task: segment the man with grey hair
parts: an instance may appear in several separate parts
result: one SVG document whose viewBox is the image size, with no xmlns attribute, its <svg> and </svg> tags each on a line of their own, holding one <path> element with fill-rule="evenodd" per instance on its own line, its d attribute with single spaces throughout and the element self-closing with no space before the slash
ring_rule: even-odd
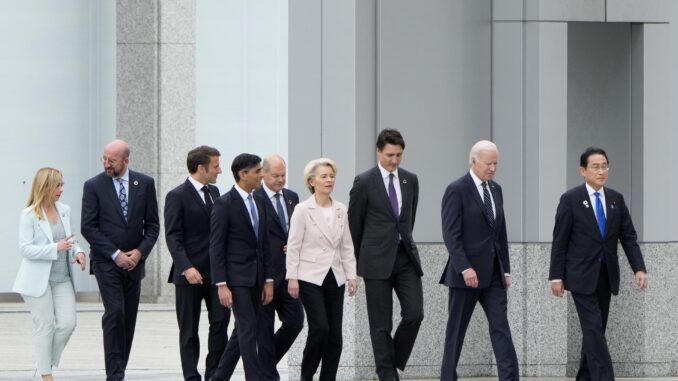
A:
<svg viewBox="0 0 678 381">
<path fill-rule="evenodd" d="M 448 310 L 448 319 L 441 372 L 441 381 L 457 380 L 456 370 L 467 328 L 477 301 L 483 307 L 489 324 L 491 341 L 497 364 L 499 381 L 519 380 L 518 362 L 507 318 L 507 289 L 511 284 L 509 256 L 501 186 L 492 180 L 496 172 L 499 154 L 495 143 L 482 139 L 472 147 L 469 157 L 470 171 L 448 185 L 442 200 L 442 220 L 443 238 L 450 256 L 439 282 L 449 287 Z"/>
</svg>

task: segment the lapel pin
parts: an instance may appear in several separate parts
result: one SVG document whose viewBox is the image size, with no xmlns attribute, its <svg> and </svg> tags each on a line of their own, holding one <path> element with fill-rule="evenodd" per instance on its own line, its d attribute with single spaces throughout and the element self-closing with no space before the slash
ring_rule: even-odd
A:
<svg viewBox="0 0 678 381">
<path fill-rule="evenodd" d="M 402 182 L 403 184 L 407 184 L 407 180 L 405 179 L 403 179 Z"/>
<path fill-rule="evenodd" d="M 136 186 L 138 186 L 139 182 L 138 184 L 138 180 L 136 180 L 132 183 Z"/>
<path fill-rule="evenodd" d="M 292 200 L 288 200 L 288 204 L 291 205 L 292 205 Z"/>
<path fill-rule="evenodd" d="M 614 209 L 615 207 L 615 202 L 612 202 L 610 206 L 611 209 Z"/>
<path fill-rule="evenodd" d="M 589 204 L 587 200 L 585 200 L 584 199 L 583 204 L 586 208 L 589 208 Z"/>
</svg>

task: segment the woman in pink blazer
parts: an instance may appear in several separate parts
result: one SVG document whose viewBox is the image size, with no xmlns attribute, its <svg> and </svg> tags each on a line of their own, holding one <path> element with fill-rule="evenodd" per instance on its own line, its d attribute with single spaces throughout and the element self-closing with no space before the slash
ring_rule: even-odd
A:
<svg viewBox="0 0 678 381">
<path fill-rule="evenodd" d="M 297 205 L 291 218 L 286 263 L 289 294 L 295 298 L 300 297 L 306 313 L 309 328 L 301 366 L 301 381 L 311 381 L 321 361 L 323 361 L 319 381 L 335 381 L 342 348 L 342 324 L 345 283 L 348 283 L 349 296 L 354 296 L 357 290 L 356 269 L 356 261 L 347 218 L 347 209 L 345 205 L 332 199 L 331 194 L 335 185 L 336 166 L 332 160 L 323 158 L 310 161 L 305 167 L 304 175 L 311 197 Z"/>
</svg>

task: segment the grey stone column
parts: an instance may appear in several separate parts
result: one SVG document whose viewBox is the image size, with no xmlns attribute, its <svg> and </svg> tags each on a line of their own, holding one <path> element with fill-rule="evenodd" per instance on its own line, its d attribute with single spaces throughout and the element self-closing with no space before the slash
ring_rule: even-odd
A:
<svg viewBox="0 0 678 381">
<path fill-rule="evenodd" d="M 185 154 L 194 146 L 195 136 L 195 0 L 117 0 L 117 137 L 129 141 L 131 148 L 130 168 L 155 177 L 162 227 L 163 217 L 164 195 L 186 177 Z M 142 300 L 168 302 L 173 300 L 173 287 L 166 283 L 172 261 L 165 244 L 163 227 L 160 238 L 146 264 L 146 277 L 142 283 Z"/>
</svg>

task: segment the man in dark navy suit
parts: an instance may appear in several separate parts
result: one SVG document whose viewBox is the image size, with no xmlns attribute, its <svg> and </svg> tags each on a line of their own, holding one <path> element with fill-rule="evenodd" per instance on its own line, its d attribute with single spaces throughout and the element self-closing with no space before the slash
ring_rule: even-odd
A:
<svg viewBox="0 0 678 381">
<path fill-rule="evenodd" d="M 299 203 L 299 198 L 296 192 L 285 188 L 286 180 L 286 163 L 280 155 L 270 155 L 264 159 L 262 168 L 263 178 L 263 184 L 255 193 L 260 197 L 268 210 L 268 217 L 267 225 L 269 233 L 272 267 L 274 282 L 274 295 L 273 302 L 263 307 L 263 315 L 267 328 L 259 332 L 259 353 L 263 372 L 268 374 L 272 379 L 280 379 L 275 366 L 287 352 L 302 329 L 304 320 L 304 314 L 303 307 L 299 299 L 292 298 L 289 294 L 285 278 L 286 272 L 286 248 L 290 218 L 295 206 Z M 235 369 L 240 355 L 236 339 L 238 330 L 234 330 L 232 338 L 235 345 L 229 345 L 224 356 L 224 378 L 229 380 Z M 274 323 L 276 310 L 282 325 L 274 334 Z"/>
<path fill-rule="evenodd" d="M 222 171 L 220 165 L 220 154 L 217 149 L 206 146 L 200 146 L 188 152 L 187 165 L 190 175 L 186 181 L 169 192 L 165 199 L 164 216 L 166 243 L 173 260 L 168 282 L 174 283 L 177 319 L 179 327 L 179 344 L 184 380 L 198 381 L 202 379 L 197 367 L 200 353 L 200 342 L 198 332 L 203 299 L 208 312 L 209 329 L 206 361 L 205 380 L 209 379 L 215 370 L 222 355 L 228 339 L 227 330 L 230 318 L 230 310 L 220 304 L 216 287 L 212 284 L 211 277 L 209 252 L 210 238 L 210 219 L 213 203 L 219 196 L 219 189 L 213 185 Z"/>
<path fill-rule="evenodd" d="M 400 167 L 405 147 L 405 142 L 400 132 L 393 129 L 384 129 L 379 133 L 376 143 L 377 165 L 356 176 L 350 194 L 348 213 L 349 224 L 358 265 L 357 272 L 364 280 L 371 341 L 377 374 L 380 381 L 399 381 L 398 369 L 404 370 L 413 348 L 423 317 L 423 291 L 421 278 L 423 273 L 417 247 L 412 235 L 418 205 L 419 185 L 417 175 Z M 393 334 L 393 291 L 400 301 L 402 319 Z"/>
<path fill-rule="evenodd" d="M 228 359 L 228 347 L 235 345 L 235 335 L 244 364 L 245 376 L 248 381 L 271 380 L 273 375 L 265 371 L 265 365 L 271 361 L 261 361 L 258 346 L 258 332 L 267 328 L 262 315 L 262 306 L 270 303 L 273 298 L 273 275 L 271 263 L 269 232 L 267 225 L 267 209 L 260 197 L 254 195 L 254 191 L 260 187 L 262 175 L 261 159 L 255 155 L 244 153 L 234 158 L 231 168 L 236 183 L 231 190 L 215 200 L 211 216 L 210 257 L 213 283 L 218 287 L 218 295 L 221 304 L 233 310 L 237 332 L 229 341 L 211 380 L 220 381 L 225 379 L 224 368 Z"/>
<path fill-rule="evenodd" d="M 440 381 L 458 380 L 457 367 L 466 331 L 477 302 L 483 307 L 490 327 L 490 337 L 497 364 L 499 381 L 519 381 L 518 362 L 507 317 L 507 289 L 511 284 L 509 256 L 501 186 L 492 180 L 498 165 L 498 149 L 494 143 L 484 140 L 476 143 L 470 151 L 469 160 L 471 168 L 468 173 L 448 185 L 442 201 L 442 218 L 443 238 L 450 256 L 439 282 L 449 287 L 448 318 Z"/>
<path fill-rule="evenodd" d="M 134 334 L 142 281 L 145 275 L 144 265 L 158 237 L 159 231 L 159 220 L 154 180 L 146 175 L 128 169 L 130 150 L 128 144 L 121 140 L 114 140 L 105 147 L 102 159 L 105 171 L 85 182 L 82 201 L 81 232 L 90 245 L 91 270 L 95 275 L 104 307 L 102 323 L 107 381 L 124 380 L 126 366 L 128 362 Z"/>
<path fill-rule="evenodd" d="M 640 289 L 647 289 L 648 281 L 645 265 L 637 240 L 637 235 L 623 197 L 620 193 L 604 186 L 608 179 L 609 165 L 607 155 L 603 149 L 590 147 L 581 154 L 579 171 L 585 180 L 585 184 L 573 188 L 563 194 L 557 209 L 553 237 L 549 278 L 553 294 L 562 298 L 565 289 L 571 292 L 578 314 L 583 335 L 580 367 L 576 377 L 577 381 L 603 381 L 614 380 L 614 373 L 605 335 L 611 296 L 619 294 L 620 272 L 617 245 L 621 243 L 632 270 L 635 274 L 635 282 Z"/>
</svg>

